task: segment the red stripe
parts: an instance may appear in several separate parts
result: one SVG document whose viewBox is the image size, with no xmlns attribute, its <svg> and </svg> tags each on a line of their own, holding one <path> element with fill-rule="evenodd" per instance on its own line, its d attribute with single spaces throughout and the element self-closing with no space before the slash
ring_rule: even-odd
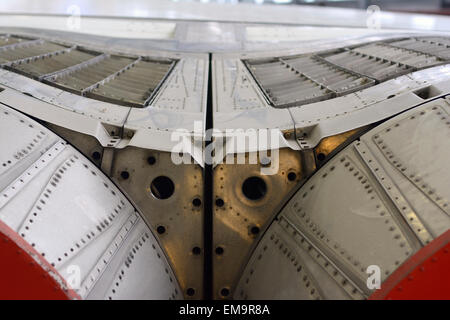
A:
<svg viewBox="0 0 450 320">
<path fill-rule="evenodd" d="M 0 220 L 0 299 L 31 299 L 54 300 L 81 299 L 73 290 L 69 289 L 65 281 L 53 267 L 29 244 L 13 230 Z"/>
<path fill-rule="evenodd" d="M 431 299 L 450 300 L 450 230 L 449 230 L 421 249 L 404 263 L 384 281 L 380 289 L 375 291 L 370 297 L 371 300 L 379 300 L 383 299 L 392 300 L 420 300 Z"/>
</svg>

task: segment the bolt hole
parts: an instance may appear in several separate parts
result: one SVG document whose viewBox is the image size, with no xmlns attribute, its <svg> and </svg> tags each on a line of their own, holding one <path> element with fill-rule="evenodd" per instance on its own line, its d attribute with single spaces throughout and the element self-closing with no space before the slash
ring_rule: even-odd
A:
<svg viewBox="0 0 450 320">
<path fill-rule="evenodd" d="M 98 160 L 102 157 L 101 156 L 100 152 L 96 151 L 92 153 L 92 157 L 94 160 Z"/>
<path fill-rule="evenodd" d="M 258 200 L 264 197 L 267 191 L 267 187 L 266 184 L 262 178 L 258 177 L 248 177 L 244 182 L 242 186 L 242 191 L 243 193 L 248 199 L 253 200 Z"/>
<path fill-rule="evenodd" d="M 215 202 L 216 206 L 221 207 L 224 205 L 224 201 L 220 198 L 217 198 Z"/>
<path fill-rule="evenodd" d="M 256 226 L 252 226 L 250 230 L 253 235 L 257 235 L 260 231 L 259 227 Z"/>
<path fill-rule="evenodd" d="M 154 165 L 156 162 L 156 160 L 154 156 L 149 156 L 147 159 L 148 164 L 150 165 Z"/>
<path fill-rule="evenodd" d="M 163 226 L 158 226 L 156 230 L 157 230 L 158 234 L 164 234 L 166 232 L 166 228 Z"/>
<path fill-rule="evenodd" d="M 193 206 L 197 207 L 201 206 L 202 203 L 200 199 L 198 198 L 194 198 L 192 202 Z"/>
<path fill-rule="evenodd" d="M 317 155 L 317 159 L 320 161 L 324 161 L 326 157 L 324 153 L 320 153 Z"/>
<path fill-rule="evenodd" d="M 219 246 L 217 247 L 216 247 L 215 252 L 217 255 L 221 255 L 225 252 L 224 251 L 223 247 Z"/>
<path fill-rule="evenodd" d="M 287 174 L 289 175 L 287 176 L 289 181 L 293 181 L 296 180 L 297 176 L 295 172 L 291 172 Z"/>
<path fill-rule="evenodd" d="M 201 253 L 201 249 L 199 247 L 195 247 L 192 249 L 192 253 L 195 255 L 199 255 Z"/>
<path fill-rule="evenodd" d="M 128 171 L 122 171 L 120 174 L 122 178 L 122 179 L 127 180 L 129 177 L 130 176 Z"/>
<path fill-rule="evenodd" d="M 158 199 L 166 199 L 170 197 L 174 192 L 175 187 L 174 184 L 171 179 L 165 176 L 160 176 L 155 178 L 152 182 L 150 186 L 151 193 Z"/>
<path fill-rule="evenodd" d="M 189 296 L 193 296 L 195 294 L 195 290 L 192 288 L 188 288 L 186 291 L 187 295 Z"/>
<path fill-rule="evenodd" d="M 230 292 L 228 288 L 222 288 L 221 293 L 221 294 L 223 297 L 227 297 L 228 296 Z"/>
</svg>

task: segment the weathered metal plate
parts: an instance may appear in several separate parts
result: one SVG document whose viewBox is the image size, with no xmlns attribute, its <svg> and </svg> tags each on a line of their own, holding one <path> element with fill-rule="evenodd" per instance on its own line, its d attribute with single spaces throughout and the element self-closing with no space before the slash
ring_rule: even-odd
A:
<svg viewBox="0 0 450 320">
<path fill-rule="evenodd" d="M 214 238 L 213 243 L 214 254 L 213 263 L 214 277 L 213 281 L 214 297 L 219 298 L 230 298 L 248 256 L 252 247 L 276 214 L 282 201 L 297 184 L 308 175 L 308 169 L 304 167 L 302 156 L 299 152 L 284 148 L 279 151 L 279 160 L 271 165 L 280 167 L 274 175 L 262 175 L 260 170 L 265 168 L 261 165 L 261 159 L 255 164 L 250 164 L 250 160 L 257 157 L 256 153 L 233 155 L 232 158 L 235 163 L 239 160 L 241 164 L 221 163 L 214 168 L 213 177 L 214 184 L 213 229 Z"/>
</svg>

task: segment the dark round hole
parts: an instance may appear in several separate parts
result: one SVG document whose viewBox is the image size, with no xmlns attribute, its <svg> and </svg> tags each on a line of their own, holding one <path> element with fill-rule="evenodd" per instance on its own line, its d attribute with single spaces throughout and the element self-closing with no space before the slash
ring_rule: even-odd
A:
<svg viewBox="0 0 450 320">
<path fill-rule="evenodd" d="M 324 153 L 320 153 L 317 155 L 317 159 L 320 161 L 326 160 L 325 159 L 326 157 Z"/>
<path fill-rule="evenodd" d="M 217 255 L 221 255 L 225 252 L 224 251 L 223 247 L 219 246 L 217 247 L 216 247 L 215 252 Z"/>
<path fill-rule="evenodd" d="M 291 172 L 287 174 L 289 175 L 287 176 L 289 181 L 293 181 L 296 180 L 297 176 L 295 172 Z"/>
<path fill-rule="evenodd" d="M 147 159 L 148 164 L 151 165 L 155 164 L 156 162 L 156 160 L 154 156 L 149 156 Z"/>
<path fill-rule="evenodd" d="M 195 255 L 199 255 L 201 253 L 201 249 L 199 247 L 195 247 L 192 249 L 192 253 Z"/>
<path fill-rule="evenodd" d="M 215 202 L 216 206 L 221 207 L 224 205 L 224 201 L 220 198 L 217 198 Z"/>
<path fill-rule="evenodd" d="M 200 199 L 199 198 L 195 198 L 194 200 L 193 198 L 192 204 L 196 207 L 197 207 L 201 206 L 201 202 L 202 203 Z"/>
<path fill-rule="evenodd" d="M 126 179 L 130 178 L 128 177 L 130 176 L 128 171 L 122 171 L 120 175 L 121 175 L 122 179 L 126 180 Z"/>
<path fill-rule="evenodd" d="M 160 199 L 166 199 L 170 197 L 174 192 L 175 187 L 174 184 L 171 179 L 165 176 L 159 176 L 153 180 L 150 186 L 151 193 L 157 198 Z"/>
<path fill-rule="evenodd" d="M 223 297 L 227 297 L 228 296 L 230 292 L 228 288 L 222 288 L 221 290 L 221 294 Z"/>
<path fill-rule="evenodd" d="M 100 152 L 96 151 L 92 153 L 92 157 L 94 160 L 98 160 L 102 157 L 101 156 Z"/>
<path fill-rule="evenodd" d="M 188 288 L 186 291 L 187 295 L 189 296 L 193 296 L 195 294 L 195 290 L 192 288 Z"/>
<path fill-rule="evenodd" d="M 267 192 L 267 188 L 266 184 L 262 178 L 258 177 L 248 177 L 244 182 L 242 186 L 242 190 L 244 195 L 249 199 L 252 200 L 256 200 L 260 199 L 265 196 L 266 192 Z"/>
<path fill-rule="evenodd" d="M 257 235 L 260 231 L 259 227 L 256 226 L 252 226 L 250 230 L 252 234 Z"/>
<path fill-rule="evenodd" d="M 156 229 L 159 234 L 164 234 L 166 230 L 167 229 L 163 226 L 158 226 L 157 229 Z"/>
</svg>

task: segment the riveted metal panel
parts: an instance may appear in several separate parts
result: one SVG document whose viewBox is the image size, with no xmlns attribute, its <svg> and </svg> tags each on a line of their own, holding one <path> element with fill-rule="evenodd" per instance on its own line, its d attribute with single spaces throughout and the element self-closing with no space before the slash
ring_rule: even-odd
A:
<svg viewBox="0 0 450 320">
<path fill-rule="evenodd" d="M 186 296 L 197 300 L 203 296 L 203 267 L 204 263 L 203 254 L 204 243 L 203 234 L 204 208 L 203 203 L 204 185 L 202 168 L 192 160 L 193 164 L 182 164 L 178 165 L 173 162 L 171 153 L 133 147 L 128 147 L 114 151 L 112 166 L 111 177 L 133 201 L 135 205 L 142 213 L 145 220 L 158 237 L 173 265 L 183 292 L 194 290 L 192 294 Z M 153 182 L 162 176 L 163 182 L 160 188 Z M 163 193 L 166 189 L 170 191 L 170 183 L 174 184 L 172 192 Z"/>
<path fill-rule="evenodd" d="M 353 280 L 362 287 L 367 277 L 366 268 L 370 265 L 376 264 L 382 269 L 382 280 L 397 267 L 418 248 L 417 242 L 409 230 L 401 223 L 402 217 L 396 209 L 390 202 L 371 175 L 364 163 L 355 151 L 352 144 L 321 168 L 299 191 L 288 204 L 281 214 L 315 240 L 317 245 L 334 257 L 336 263 L 353 275 Z"/>
<path fill-rule="evenodd" d="M 97 235 L 104 231 L 122 210 L 126 212 L 131 210 L 131 206 L 125 204 L 125 199 L 106 179 L 98 177 L 99 171 L 87 161 L 82 159 L 78 155 L 74 154 L 66 158 L 62 164 L 54 173 L 19 230 L 20 234 L 29 242 L 36 245 L 36 249 L 52 264 L 58 266 L 73 256 L 75 252 L 95 240 Z M 58 228 L 49 229 L 45 226 L 56 224 Z M 60 202 L 70 194 L 74 195 L 70 198 Z M 98 192 L 104 188 L 106 192 Z"/>
<path fill-rule="evenodd" d="M 421 37 L 419 38 L 412 38 L 390 42 L 389 41 L 389 45 L 402 48 L 409 49 L 415 51 L 433 55 L 439 57 L 443 59 L 450 59 L 450 42 L 448 38 L 440 37 Z"/>
<path fill-rule="evenodd" d="M 447 99 L 438 99 L 411 110 L 385 123 L 363 136 L 362 140 L 384 167 L 386 171 L 410 206 L 402 206 L 407 221 L 413 223 L 412 228 L 422 239 L 424 231 L 431 235 L 425 239 L 426 244 L 433 238 L 446 231 L 450 226 L 450 213 L 449 209 L 450 203 L 449 183 L 450 179 L 447 168 L 450 155 L 448 141 L 450 141 L 450 127 L 449 104 Z"/>
<path fill-rule="evenodd" d="M 70 47 L 52 42 L 38 39 L 30 41 L 25 41 L 0 47 L 0 63 L 11 70 L 39 80 L 67 91 L 100 100 L 126 106 L 139 107 L 147 106 L 156 94 L 159 88 L 174 65 L 176 60 L 164 58 L 152 59 L 147 57 L 115 55 L 95 51 L 74 45 Z"/>
<path fill-rule="evenodd" d="M 17 62 L 28 61 L 34 60 L 34 57 L 46 56 L 53 53 L 62 52 L 67 49 L 67 47 L 54 43 L 42 41 L 30 41 L 26 43 L 19 43 L 21 44 L 10 47 L 10 50 L 0 50 L 0 63 L 9 65 Z"/>
<path fill-rule="evenodd" d="M 320 102 L 302 106 L 298 108 L 288 108 L 295 122 L 295 127 L 300 134 L 297 138 L 301 137 L 302 147 L 307 148 L 315 146 L 325 137 L 348 131 L 360 127 L 385 119 L 411 108 L 425 101 L 432 99 L 449 90 L 450 83 L 448 79 L 450 67 L 446 65 L 422 70 L 385 82 L 363 90 L 330 100 Z M 434 94 L 428 95 L 422 95 L 418 93 L 422 90 L 428 91 Z"/>
<path fill-rule="evenodd" d="M 324 56 L 324 59 L 329 62 L 338 66 L 380 81 L 384 81 L 413 71 L 413 68 L 407 65 L 400 63 L 396 63 L 392 61 L 378 58 L 372 55 L 365 54 L 352 50 L 344 50 L 344 51 Z"/>
<path fill-rule="evenodd" d="M 94 288 L 98 288 L 92 298 L 108 298 L 119 281 L 121 285 L 119 293 L 122 299 L 139 298 L 156 299 L 181 298 L 181 291 L 161 248 L 150 230 L 130 203 L 114 184 L 96 167 L 77 151 L 42 126 L 8 107 L 1 106 L 0 121 L 10 124 L 0 127 L 1 136 L 6 136 L 11 128 L 17 132 L 31 130 L 26 136 L 16 134 L 16 144 L 22 137 L 26 143 L 34 132 L 53 138 L 53 144 L 47 147 L 40 152 L 36 151 L 24 158 L 28 160 L 24 169 L 14 171 L 14 179 L 10 179 L 3 173 L 0 177 L 2 185 L 0 208 L 0 218 L 15 230 L 49 262 L 53 265 L 68 283 L 73 286 L 74 271 L 80 278 L 80 285 L 73 288 L 84 298 L 88 297 Z M 120 279 L 120 271 L 127 269 L 127 277 Z M 134 262 L 129 271 L 127 264 L 130 259 Z M 45 144 L 41 143 L 38 148 L 44 148 Z M 20 164 L 16 164 L 8 169 L 15 168 Z M 4 144 L 6 140 L 0 140 Z"/>
<path fill-rule="evenodd" d="M 379 43 L 363 46 L 352 49 L 353 52 L 358 53 L 364 56 L 372 57 L 389 61 L 410 67 L 415 68 L 420 68 L 432 66 L 441 63 L 445 61 L 438 57 L 431 55 L 408 50 L 406 49 L 393 47 L 388 44 Z"/>
<path fill-rule="evenodd" d="M 266 289 L 271 297 L 283 297 L 283 293 L 293 289 L 304 299 L 304 287 L 299 288 L 298 271 L 273 261 L 288 258 L 293 263 L 303 264 L 296 258 L 301 252 L 292 244 L 303 245 L 313 258 L 327 261 L 319 264 L 322 269 L 332 268 L 329 274 L 346 294 L 340 298 L 366 298 L 372 293 L 366 285 L 368 266 L 373 265 L 380 267 L 382 282 L 409 257 L 420 248 L 450 228 L 450 218 L 445 205 L 449 188 L 446 168 L 449 148 L 444 145 L 448 141 L 449 115 L 449 102 L 444 99 L 437 99 L 401 114 L 363 135 L 361 140 L 353 143 L 333 157 L 308 180 L 289 201 L 268 230 L 254 251 L 234 293 L 237 298 L 262 298 Z M 319 294 L 324 292 L 336 294 L 343 291 L 323 290 L 326 277 L 320 276 L 310 283 Z M 269 274 L 274 274 L 276 270 L 284 274 L 276 276 L 279 281 L 271 282 Z M 317 266 L 310 270 L 317 270 Z M 288 278 L 292 279 L 289 285 Z"/>
<path fill-rule="evenodd" d="M 299 152 L 286 148 L 279 150 L 271 150 L 274 160 L 274 153 L 279 151 L 279 158 L 274 166 L 279 168 L 271 175 L 263 175 L 260 170 L 264 168 L 261 155 L 256 164 L 250 163 L 250 159 L 259 157 L 256 153 L 241 154 L 233 155 L 233 163 L 227 162 L 218 164 L 213 170 L 214 191 L 213 221 L 214 235 L 213 245 L 214 251 L 213 268 L 215 273 L 213 281 L 214 291 L 214 296 L 218 298 L 227 298 L 231 296 L 222 294 L 222 290 L 233 292 L 240 276 L 240 273 L 253 246 L 279 209 L 282 199 L 288 195 L 294 189 L 296 184 L 303 180 L 309 173 L 302 156 Z"/>
<path fill-rule="evenodd" d="M 17 65 L 13 66 L 13 70 L 22 74 L 30 76 L 34 78 L 39 78 L 48 74 L 53 73 L 58 71 L 83 62 L 90 59 L 94 58 L 96 56 L 94 54 L 80 50 L 75 49 L 67 52 L 63 52 L 60 54 L 47 57 L 40 59 L 34 60 Z"/>
<path fill-rule="evenodd" d="M 14 112 L 0 104 L 0 127 L 2 130 L 0 141 L 0 146 L 2 150 L 0 154 L 0 188 L 4 188 L 14 179 L 19 175 L 57 140 L 56 136 L 46 130 L 42 130 L 32 122 L 25 118 L 19 116 Z M 23 138 L 18 141 L 11 138 L 19 135 Z"/>
<path fill-rule="evenodd" d="M 346 70 L 338 67 L 317 56 L 312 56 L 307 56 L 276 58 L 269 61 L 247 60 L 246 63 L 258 83 L 265 92 L 272 105 L 278 108 L 301 105 L 328 99 L 365 88 L 374 84 L 374 80 Z"/>
<path fill-rule="evenodd" d="M 268 230 L 256 249 L 245 270 L 235 292 L 234 297 L 238 299 L 360 299 L 365 297 L 359 290 L 318 248 L 314 246 L 313 242 L 282 218 L 279 222 L 275 222 Z M 272 276 L 267 277 L 268 273 Z"/>
</svg>

